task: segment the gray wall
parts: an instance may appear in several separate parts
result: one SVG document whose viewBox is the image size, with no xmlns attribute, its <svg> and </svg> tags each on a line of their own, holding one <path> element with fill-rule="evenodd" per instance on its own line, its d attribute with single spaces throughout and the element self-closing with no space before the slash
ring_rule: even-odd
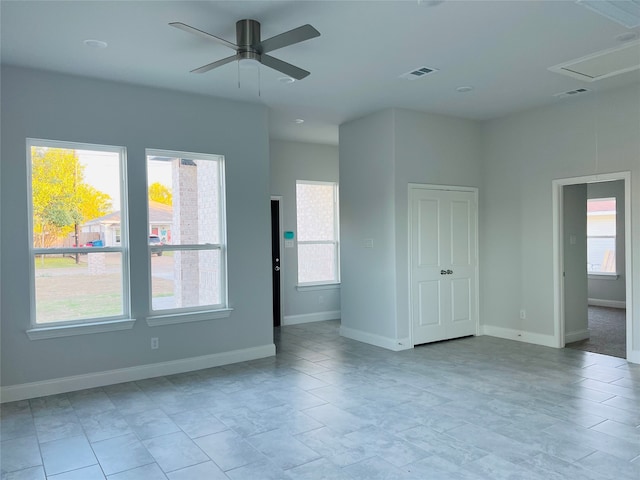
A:
<svg viewBox="0 0 640 480">
<path fill-rule="evenodd" d="M 272 344 L 269 199 L 269 151 L 267 110 L 262 106 L 149 88 L 145 88 L 11 67 L 2 68 L 1 243 L 2 385 L 11 385 L 224 352 Z M 133 317 L 138 319 L 133 330 L 32 341 L 24 333 L 29 327 L 29 279 L 28 264 L 26 137 L 30 137 L 123 146 L 127 147 L 130 213 L 131 283 Z M 145 147 L 225 155 L 226 160 L 229 292 L 230 305 L 234 310 L 230 318 L 150 328 L 145 323 L 149 289 L 147 241 Z M 150 336 L 160 337 L 161 349 L 152 351 L 148 346 Z"/>
<path fill-rule="evenodd" d="M 342 199 L 341 212 L 343 247 L 342 326 L 393 340 L 406 340 L 409 335 L 408 254 L 408 183 L 417 183 L 465 186 L 480 186 L 481 156 L 480 129 L 476 122 L 462 119 L 401 109 L 392 109 L 340 125 L 340 172 Z M 369 238 L 374 240 L 374 249 L 363 248 L 363 240 Z"/>
<path fill-rule="evenodd" d="M 587 274 L 587 218 L 586 214 L 587 184 L 577 184 L 563 186 L 563 244 L 565 323 L 565 343 L 576 341 L 588 338 Z"/>
<path fill-rule="evenodd" d="M 479 124 L 473 121 L 447 116 L 424 113 L 402 109 L 395 109 L 395 139 L 396 239 L 396 276 L 398 332 L 398 338 L 408 337 L 410 328 L 409 315 L 409 263 L 408 187 L 410 183 L 479 187 L 481 180 L 481 149 Z"/>
<path fill-rule="evenodd" d="M 396 251 L 395 214 L 396 195 L 394 178 L 395 174 L 393 111 L 388 110 L 340 125 L 339 137 L 341 199 L 340 210 L 342 248 L 341 255 L 341 325 L 347 328 L 390 339 L 396 338 L 396 283 L 395 260 Z M 373 248 L 364 248 L 364 239 L 373 239 Z"/>
<path fill-rule="evenodd" d="M 593 175 L 609 172 L 631 171 L 631 201 L 634 206 L 640 204 L 640 124 L 640 84 L 625 88 L 604 92 L 596 92 L 582 99 L 571 99 L 553 106 L 525 112 L 483 124 L 484 150 L 481 213 L 481 279 L 482 289 L 481 316 L 485 324 L 508 328 L 521 328 L 526 331 L 546 335 L 554 335 L 552 180 Z M 632 211 L 633 266 L 637 280 L 640 270 L 640 207 Z M 633 350 L 640 355 L 640 281 L 636 281 L 634 287 Z M 519 308 L 526 308 L 527 320 L 519 321 Z"/>
<path fill-rule="evenodd" d="M 271 141 L 270 146 L 271 178 L 271 194 L 281 196 L 282 220 L 281 230 L 296 232 L 297 239 L 296 216 L 296 180 L 305 180 L 335 182 L 339 181 L 338 146 L 279 141 Z M 300 291 L 296 290 L 297 278 L 297 248 L 284 248 L 284 241 L 281 237 L 282 261 L 281 279 L 282 283 L 283 315 L 289 317 L 340 310 L 340 288 L 324 290 Z"/>
<path fill-rule="evenodd" d="M 625 286 L 626 282 L 625 265 L 625 226 L 624 181 L 614 181 L 610 182 L 592 183 L 587 185 L 587 198 L 608 198 L 612 197 L 616 199 L 616 272 L 619 276 L 605 279 L 595 276 L 588 278 L 588 298 L 591 299 L 625 303 Z"/>
</svg>

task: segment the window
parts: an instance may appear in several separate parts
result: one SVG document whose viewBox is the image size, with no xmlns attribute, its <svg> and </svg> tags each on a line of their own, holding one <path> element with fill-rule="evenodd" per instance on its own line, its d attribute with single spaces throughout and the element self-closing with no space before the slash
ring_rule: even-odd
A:
<svg viewBox="0 0 640 480">
<path fill-rule="evenodd" d="M 27 139 L 27 149 L 30 199 L 29 200 L 30 222 L 32 325 L 34 329 L 63 325 L 83 324 L 129 318 L 128 262 L 125 187 L 125 148 L 43 140 Z M 119 243 L 114 241 L 121 231 L 122 235 Z"/>
<path fill-rule="evenodd" d="M 338 187 L 336 183 L 324 182 L 296 181 L 296 188 L 297 230 L 298 234 L 298 284 L 305 285 L 339 283 L 339 259 Z"/>
<path fill-rule="evenodd" d="M 596 198 L 587 200 L 587 271 L 590 273 L 616 273 L 616 198 Z"/>
<path fill-rule="evenodd" d="M 224 158 L 218 155 L 152 150 L 147 150 L 148 212 L 149 253 L 151 264 L 151 310 L 165 315 L 172 313 L 223 309 L 227 308 L 226 253 L 224 171 Z"/>
</svg>

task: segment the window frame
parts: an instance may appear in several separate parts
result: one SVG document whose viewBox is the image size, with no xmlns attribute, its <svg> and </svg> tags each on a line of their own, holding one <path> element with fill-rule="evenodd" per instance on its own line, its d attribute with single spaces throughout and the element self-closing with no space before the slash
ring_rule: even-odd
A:
<svg viewBox="0 0 640 480">
<path fill-rule="evenodd" d="M 146 148 L 145 153 L 145 171 L 147 192 L 146 201 L 147 225 L 146 231 L 147 237 L 147 250 L 149 255 L 148 272 L 149 283 L 148 300 L 148 315 L 146 321 L 149 326 L 156 326 L 179 323 L 229 317 L 233 309 L 229 308 L 228 287 L 227 248 L 226 186 L 225 163 L 225 155 L 217 154 L 210 154 L 151 148 Z M 176 245 L 172 244 L 150 247 L 147 235 L 151 235 L 149 227 L 149 197 L 148 193 L 149 185 L 149 159 L 153 156 L 176 158 L 191 160 L 203 160 L 216 162 L 218 170 L 219 206 L 218 216 L 219 220 L 219 244 L 186 244 Z M 158 310 L 153 308 L 153 285 L 151 257 L 152 249 L 164 251 L 220 251 L 220 304 L 185 307 Z"/>
<path fill-rule="evenodd" d="M 298 236 L 296 247 L 297 266 L 296 277 L 296 289 L 300 291 L 330 288 L 339 286 L 341 281 L 340 276 L 340 249 L 339 194 L 339 186 L 338 182 L 328 181 L 296 180 L 295 184 L 296 190 L 295 204 L 296 208 L 296 227 L 297 229 L 298 207 L 298 202 L 297 189 L 298 185 L 320 185 L 333 187 L 333 207 L 334 213 L 333 218 L 334 222 L 334 241 L 324 240 L 320 241 L 308 240 L 301 241 Z M 336 278 L 330 281 L 300 282 L 299 267 L 300 252 L 299 245 L 324 245 L 332 244 L 335 248 L 335 261 L 334 266 L 336 274 Z"/>
<path fill-rule="evenodd" d="M 127 152 L 125 147 L 81 142 L 65 141 L 36 138 L 26 138 L 28 231 L 29 261 L 30 328 L 26 331 L 30 340 L 127 329 L 132 328 L 135 321 L 131 316 L 130 272 L 128 235 Z M 38 323 L 36 315 L 36 288 L 35 255 L 43 255 L 97 253 L 95 247 L 34 247 L 33 242 L 34 235 L 33 212 L 33 161 L 31 152 L 33 147 L 38 147 L 109 152 L 118 154 L 120 201 L 120 221 L 121 241 L 119 246 L 100 247 L 100 253 L 121 253 L 121 270 L 122 314 L 118 315 L 71 320 L 66 320 Z"/>
<path fill-rule="evenodd" d="M 605 214 L 598 212 L 589 212 L 587 206 L 587 233 L 586 237 L 587 245 L 587 260 L 589 260 L 589 239 L 613 239 L 614 267 L 614 271 L 612 272 L 601 271 L 601 270 L 596 271 L 587 269 L 588 276 L 592 278 L 599 277 L 618 277 L 619 275 L 617 267 L 617 254 L 618 220 L 617 197 L 606 196 L 604 197 L 595 197 L 587 199 L 587 204 L 592 201 L 613 201 L 615 205 L 615 209 L 613 210 L 614 220 L 614 235 L 589 235 L 588 230 L 589 218 Z M 587 268 L 590 263 L 587 261 Z"/>
</svg>

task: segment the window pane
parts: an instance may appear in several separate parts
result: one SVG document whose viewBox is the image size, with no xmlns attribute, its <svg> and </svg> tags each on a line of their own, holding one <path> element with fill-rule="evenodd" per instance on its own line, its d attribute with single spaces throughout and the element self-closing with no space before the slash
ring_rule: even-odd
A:
<svg viewBox="0 0 640 480">
<path fill-rule="evenodd" d="M 603 215 L 588 215 L 587 220 L 587 236 L 616 236 L 616 216 L 614 212 L 613 214 Z"/>
<path fill-rule="evenodd" d="M 123 315 L 122 255 L 118 252 L 98 252 L 89 254 L 67 255 L 35 255 L 35 288 L 36 322 L 41 323 L 101 318 Z"/>
<path fill-rule="evenodd" d="M 124 259 L 126 239 L 121 238 L 123 230 L 121 209 L 123 176 L 123 149 L 43 140 L 29 140 L 31 194 L 30 215 L 32 234 L 32 247 L 38 250 L 34 258 L 34 289 L 31 293 L 35 308 L 32 321 L 37 323 L 96 321 L 108 318 L 121 318 L 128 314 L 128 301 L 124 287 L 127 270 Z M 74 252 L 76 247 L 91 247 L 95 252 Z M 100 251 L 104 247 L 111 247 L 115 252 Z"/>
<path fill-rule="evenodd" d="M 221 206 L 220 169 L 219 160 L 207 159 L 189 159 L 148 155 L 149 233 L 158 236 L 163 244 L 183 245 L 204 244 L 221 244 Z"/>
<path fill-rule="evenodd" d="M 600 272 L 615 273 L 616 269 L 615 237 L 587 237 L 587 268 L 589 272 Z"/>
<path fill-rule="evenodd" d="M 164 251 L 162 256 L 151 256 L 152 292 L 152 310 L 158 310 L 218 305 L 222 304 L 221 271 L 221 250 L 193 250 L 191 251 Z"/>
<path fill-rule="evenodd" d="M 152 311 L 202 307 L 222 307 L 226 305 L 226 287 L 224 249 L 224 217 L 223 204 L 224 196 L 222 172 L 224 158 L 218 155 L 149 150 L 147 156 L 147 164 L 149 204 L 149 240 L 151 260 Z M 182 250 L 174 247 L 191 245 L 206 246 L 206 250 Z"/>
<path fill-rule="evenodd" d="M 33 246 L 39 248 L 83 246 L 92 241 L 102 242 L 102 246 L 116 245 L 117 233 L 120 229 L 120 158 L 117 152 L 33 146 L 31 150 L 31 167 Z"/>
<path fill-rule="evenodd" d="M 336 233 L 335 230 L 335 213 L 334 194 L 335 188 L 334 184 L 315 184 L 297 183 L 296 188 L 297 225 L 298 237 L 298 241 L 334 241 Z"/>
<path fill-rule="evenodd" d="M 333 282 L 337 280 L 336 263 L 336 244 L 298 244 L 298 279 L 299 283 L 321 282 Z"/>
<path fill-rule="evenodd" d="M 587 270 L 591 272 L 616 273 L 616 198 L 595 198 L 587 200 Z"/>
</svg>

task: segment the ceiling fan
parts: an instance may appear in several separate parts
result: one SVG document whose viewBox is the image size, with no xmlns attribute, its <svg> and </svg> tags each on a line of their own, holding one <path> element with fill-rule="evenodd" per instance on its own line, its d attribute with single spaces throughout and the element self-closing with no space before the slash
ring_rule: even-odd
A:
<svg viewBox="0 0 640 480">
<path fill-rule="evenodd" d="M 236 51 L 235 55 L 207 64 L 191 71 L 193 73 L 203 73 L 236 60 L 253 60 L 295 79 L 300 80 L 308 76 L 310 72 L 268 55 L 268 52 L 320 36 L 320 34 L 315 28 L 308 24 L 296 28 L 262 41 L 260 35 L 260 22 L 250 19 L 244 19 L 236 22 L 236 44 L 180 22 L 173 22 L 168 25 L 179 29 L 222 44 Z"/>
</svg>

